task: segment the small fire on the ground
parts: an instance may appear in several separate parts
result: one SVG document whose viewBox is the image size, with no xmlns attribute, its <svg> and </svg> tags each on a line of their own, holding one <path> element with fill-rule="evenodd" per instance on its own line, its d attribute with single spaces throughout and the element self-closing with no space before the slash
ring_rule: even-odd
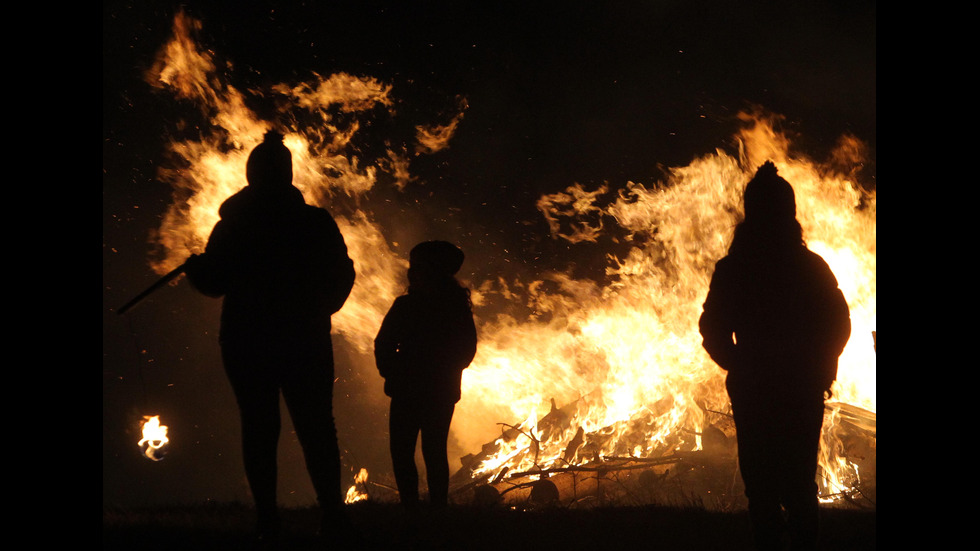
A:
<svg viewBox="0 0 980 551">
<path fill-rule="evenodd" d="M 154 461 L 159 461 L 163 459 L 169 446 L 168 427 L 160 423 L 159 416 L 144 416 L 142 424 L 142 437 L 138 444 L 145 457 Z"/>
</svg>

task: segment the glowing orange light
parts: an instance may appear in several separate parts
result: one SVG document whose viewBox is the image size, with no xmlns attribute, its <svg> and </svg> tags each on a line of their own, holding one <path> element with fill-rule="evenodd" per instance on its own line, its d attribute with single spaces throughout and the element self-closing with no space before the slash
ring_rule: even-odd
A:
<svg viewBox="0 0 980 551">
<path fill-rule="evenodd" d="M 362 467 L 356 476 L 355 475 L 354 485 L 350 486 L 345 497 L 345 503 L 349 504 L 369 499 L 366 486 L 368 478 L 368 471 Z"/>
<path fill-rule="evenodd" d="M 145 457 L 154 461 L 158 461 L 163 459 L 170 441 L 167 435 L 168 431 L 168 427 L 160 424 L 159 416 L 145 416 L 142 425 L 142 439 L 137 443 Z"/>
</svg>

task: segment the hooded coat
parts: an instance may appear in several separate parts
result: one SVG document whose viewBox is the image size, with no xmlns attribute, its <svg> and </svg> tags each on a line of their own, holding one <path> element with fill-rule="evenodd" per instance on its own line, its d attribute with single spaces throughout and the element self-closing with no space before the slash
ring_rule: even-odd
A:
<svg viewBox="0 0 980 551">
<path fill-rule="evenodd" d="M 341 308 L 354 283 L 354 268 L 342 236 L 334 220 L 325 210 L 306 204 L 299 190 L 291 186 L 270 189 L 248 186 L 224 202 L 219 211 L 221 219 L 213 229 L 204 255 L 198 256 L 187 273 L 191 283 L 205 295 L 224 297 L 220 337 L 223 346 L 239 347 L 258 342 L 288 350 L 328 344 L 331 326 L 330 316 Z"/>
<path fill-rule="evenodd" d="M 384 390 L 389 397 L 417 401 L 451 404 L 459 401 L 462 372 L 474 358 L 477 340 L 473 317 L 465 291 L 457 287 L 456 292 L 442 293 L 411 292 L 396 299 L 384 320 L 375 341 L 375 356 L 378 369 L 385 381 Z"/>
</svg>

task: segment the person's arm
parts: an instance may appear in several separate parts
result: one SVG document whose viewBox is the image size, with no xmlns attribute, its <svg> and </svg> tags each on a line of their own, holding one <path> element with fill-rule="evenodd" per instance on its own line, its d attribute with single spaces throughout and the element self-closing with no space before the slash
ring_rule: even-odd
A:
<svg viewBox="0 0 980 551">
<path fill-rule="evenodd" d="M 852 329 L 848 305 L 835 276 L 825 261 L 821 258 L 819 263 L 820 285 L 823 290 L 819 307 L 814 309 L 813 315 L 819 316 L 818 334 L 814 335 L 814 344 L 819 347 L 815 352 L 818 356 L 821 367 L 821 378 L 820 383 L 821 389 L 829 393 L 834 381 L 836 380 L 838 368 L 838 360 L 849 339 Z"/>
<path fill-rule="evenodd" d="M 732 290 L 724 267 L 720 261 L 712 279 L 699 322 L 699 327 L 703 340 L 703 346 L 709 355 L 722 369 L 729 370 L 736 366 L 738 351 L 733 337 L 735 325 L 733 319 Z"/>
<path fill-rule="evenodd" d="M 351 293 L 356 276 L 353 261 L 349 256 L 347 247 L 343 237 L 336 223 L 331 216 L 324 211 L 324 223 L 325 259 L 329 282 L 328 291 L 326 299 L 328 310 L 332 313 L 339 311 Z"/>
<path fill-rule="evenodd" d="M 382 377 L 387 378 L 397 370 L 399 361 L 400 335 L 399 327 L 401 322 L 401 302 L 396 299 L 383 321 L 375 340 L 374 347 L 374 353 L 377 367 Z"/>
<path fill-rule="evenodd" d="M 850 337 L 852 328 L 849 310 L 845 297 L 839 288 L 835 288 L 830 301 L 832 313 L 832 335 L 831 339 L 836 356 L 840 356 Z"/>
<path fill-rule="evenodd" d="M 213 229 L 204 253 L 199 255 L 191 255 L 185 263 L 185 273 L 192 286 L 203 294 L 213 297 L 223 296 L 227 292 L 229 284 L 228 246 L 227 224 L 219 221 Z"/>
<path fill-rule="evenodd" d="M 477 345 L 477 337 L 475 325 L 472 312 L 467 307 L 465 315 L 461 317 L 456 363 L 459 369 L 464 369 L 469 366 L 475 356 Z"/>
</svg>

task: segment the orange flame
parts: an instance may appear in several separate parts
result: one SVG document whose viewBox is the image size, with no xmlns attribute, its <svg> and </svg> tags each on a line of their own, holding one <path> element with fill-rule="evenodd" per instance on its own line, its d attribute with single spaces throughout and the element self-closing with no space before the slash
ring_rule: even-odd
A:
<svg viewBox="0 0 980 551">
<path fill-rule="evenodd" d="M 462 119 L 467 103 L 465 99 L 459 102 L 460 111 L 452 119 L 447 125 L 437 125 L 417 126 L 418 151 L 424 153 L 435 153 L 448 147 L 449 143 Z"/>
<path fill-rule="evenodd" d="M 369 499 L 369 495 L 367 492 L 366 485 L 368 478 L 368 471 L 362 467 L 354 478 L 354 485 L 349 487 L 345 497 L 345 503 L 349 504 Z"/>
<path fill-rule="evenodd" d="M 156 461 L 163 459 L 164 452 L 166 447 L 169 443 L 168 432 L 168 427 L 160 424 L 159 416 L 145 416 L 142 425 L 142 438 L 138 443 L 145 456 L 149 459 Z"/>
</svg>

